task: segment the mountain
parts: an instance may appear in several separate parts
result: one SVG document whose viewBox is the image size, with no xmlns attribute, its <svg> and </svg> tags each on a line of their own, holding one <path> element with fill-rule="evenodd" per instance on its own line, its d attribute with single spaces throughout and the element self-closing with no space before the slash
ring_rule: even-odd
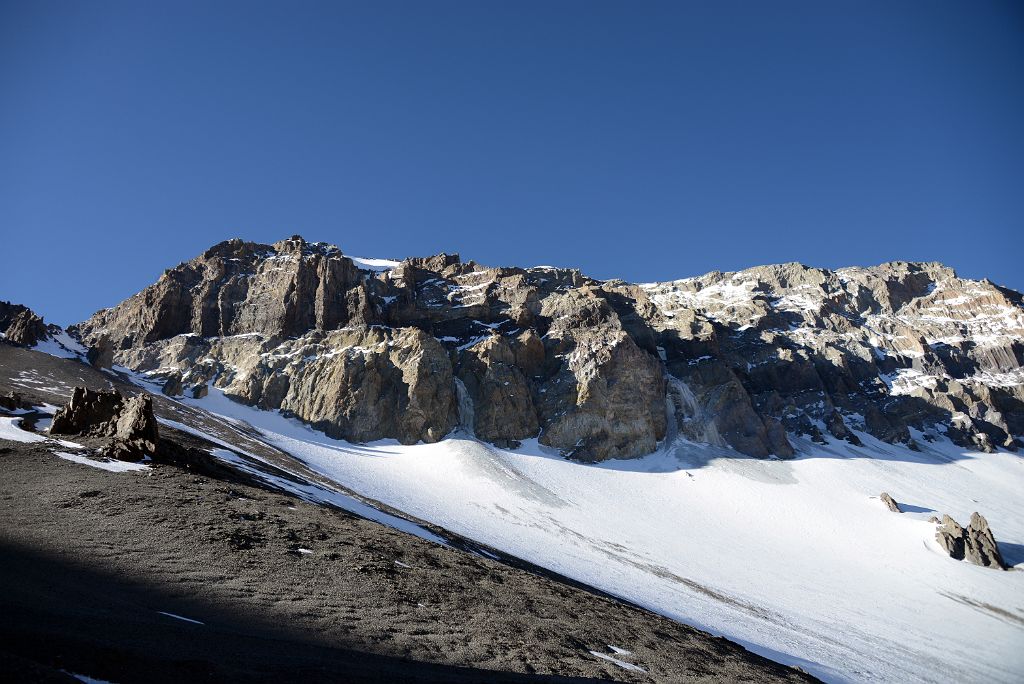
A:
<svg viewBox="0 0 1024 684">
<path fill-rule="evenodd" d="M 1024 520 L 1020 514 L 1024 308 L 1020 294 L 984 281 L 963 280 L 942 264 L 896 263 L 831 271 L 790 263 L 648 285 L 596 280 L 570 269 L 486 267 L 447 254 L 401 261 L 347 257 L 336 247 L 294 237 L 270 246 L 229 240 L 168 271 L 152 287 L 66 331 L 52 328 L 36 344 L 0 345 L 0 388 L 28 397 L 0 410 L 0 438 L 19 464 L 0 500 L 21 544 L 103 567 L 113 548 L 160 587 L 180 587 L 201 557 L 215 599 L 312 633 L 359 637 L 366 653 L 393 655 L 397 643 L 417 660 L 498 671 L 650 681 L 801 678 L 796 669 L 774 669 L 731 645 L 717 656 L 711 632 L 759 655 L 831 682 L 1017 681 L 1024 665 L 1019 645 L 1024 637 Z M 106 461 L 98 436 L 49 436 L 44 429 L 58 405 L 85 395 L 78 387 L 151 395 L 161 443 L 143 464 Z M 266 491 L 307 503 L 317 523 L 282 523 Z M 113 540 L 101 514 L 143 516 Z M 610 620 L 592 596 L 638 611 Z M 323 522 L 322 509 L 363 519 L 357 527 Z M 178 613 L 201 620 L 208 604 L 193 601 Z M 307 566 L 282 565 L 275 553 L 303 559 Z M 430 589 L 431 601 L 417 599 L 417 581 Z M 665 626 L 696 627 L 690 638 Z M 362 615 L 357 628 L 338 616 Z M 426 572 L 413 583 L 395 575 Z"/>
<path fill-rule="evenodd" d="M 268 246 L 231 239 L 164 273 L 158 282 L 117 306 L 99 312 L 74 330 L 89 347 L 112 350 L 116 364 L 165 377 L 169 394 L 212 383 L 242 403 L 287 412 L 336 438 L 362 442 L 391 437 L 405 443 L 436 442 L 461 424 L 481 439 L 503 447 L 533 437 L 581 462 L 636 457 L 653 452 L 672 426 L 694 441 L 726 446 L 755 457 L 792 457 L 791 436 L 854 438 L 850 430 L 861 430 L 885 442 L 914 448 L 943 434 L 961 447 L 1017 449 L 1024 430 L 1024 309 L 1020 294 L 984 281 L 964 280 L 940 264 L 895 262 L 876 267 L 829 270 L 786 264 L 647 285 L 595 280 L 568 269 L 486 267 L 446 254 L 397 262 L 353 260 L 331 245 L 307 242 L 298 236 Z"/>
</svg>

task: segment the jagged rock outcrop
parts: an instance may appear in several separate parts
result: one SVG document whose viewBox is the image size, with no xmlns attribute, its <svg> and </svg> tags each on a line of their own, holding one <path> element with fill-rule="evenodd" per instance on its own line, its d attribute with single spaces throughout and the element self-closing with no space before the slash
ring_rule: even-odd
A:
<svg viewBox="0 0 1024 684">
<path fill-rule="evenodd" d="M 952 558 L 969 562 L 980 566 L 1007 569 L 990 528 L 986 519 L 978 513 L 973 512 L 967 528 L 962 527 L 948 515 L 943 515 L 942 521 L 936 533 L 936 539 L 942 547 Z"/>
<path fill-rule="evenodd" d="M 270 335 L 295 336 L 314 328 L 331 329 L 353 322 L 366 322 L 368 304 L 363 273 L 335 247 L 318 243 L 308 243 L 297 236 L 270 246 L 232 240 L 217 245 L 196 259 L 166 271 L 157 282 L 118 306 L 100 312 L 80 327 L 80 334 L 91 342 L 100 336 L 94 332 L 102 328 L 120 350 L 181 334 L 191 333 L 206 337 L 256 333 Z"/>
<path fill-rule="evenodd" d="M 152 398 L 145 393 L 126 398 L 115 390 L 96 391 L 81 387 L 76 387 L 69 402 L 55 413 L 49 432 L 55 435 L 86 435 L 106 437 L 111 439 L 104 451 L 105 455 L 122 460 L 137 461 L 154 452 L 159 442 L 158 425 L 152 409 Z"/>
<path fill-rule="evenodd" d="M 110 368 L 113 363 L 114 348 L 109 338 L 104 335 L 100 335 L 96 339 L 92 346 L 89 347 L 86 356 L 87 361 L 94 366 L 98 368 Z"/>
<path fill-rule="evenodd" d="M 629 294 L 643 294 L 634 285 L 615 291 L 572 270 L 485 268 L 452 255 L 407 260 L 383 272 L 362 268 L 335 247 L 293 238 L 271 246 L 229 241 L 166 273 L 154 286 L 77 326 L 76 332 L 93 348 L 102 337 L 111 340 L 117 364 L 164 375 L 164 393 L 180 395 L 193 386 L 211 382 L 236 400 L 264 408 L 281 409 L 334 436 L 362 442 L 387 437 L 407 442 L 437 441 L 457 425 L 456 371 L 473 404 L 473 429 L 480 438 L 506 445 L 534 437 L 577 458 L 589 460 L 636 456 L 652 451 L 666 433 L 663 373 L 655 352 L 653 331 L 630 309 Z"/>
<path fill-rule="evenodd" d="M 18 345 L 30 347 L 47 338 L 49 334 L 48 329 L 42 318 L 37 315 L 28 307 L 8 302 L 0 301 L 0 332 L 3 340 Z"/>
<path fill-rule="evenodd" d="M 1020 295 L 985 281 L 963 280 L 941 264 L 891 263 L 872 268 L 853 268 L 830 271 L 793 264 L 759 267 L 736 273 L 711 273 L 702 277 L 642 286 L 662 314 L 652 321 L 671 368 L 706 357 L 728 367 L 736 376 L 759 415 L 779 419 L 790 433 L 819 439 L 823 431 L 856 444 L 855 428 L 882 440 L 915 446 L 910 429 L 921 431 L 925 439 L 945 434 L 962 446 L 990 450 L 997 447 L 1016 448 L 1024 427 L 1024 314 Z"/>
<path fill-rule="evenodd" d="M 572 269 L 485 267 L 451 253 L 392 262 L 354 260 L 332 245 L 306 242 L 297 236 L 268 246 L 231 239 L 166 272 L 157 283 L 115 307 L 100 312 L 74 329 L 101 365 L 111 362 L 164 377 L 164 392 L 176 396 L 215 387 L 241 402 L 291 413 L 334 436 L 359 441 L 383 438 L 435 441 L 461 422 L 479 438 L 504 446 L 533 437 L 581 461 L 638 456 L 653 450 L 666 435 L 728 447 L 756 457 L 793 455 L 792 439 L 823 443 L 831 439 L 862 447 L 858 433 L 917 449 L 918 441 L 946 437 L 974 449 L 1016 448 L 1024 427 L 1024 309 L 1020 295 L 985 282 L 962 280 L 942 265 L 897 263 L 833 271 L 786 264 L 647 285 L 596 281 Z"/>
</svg>

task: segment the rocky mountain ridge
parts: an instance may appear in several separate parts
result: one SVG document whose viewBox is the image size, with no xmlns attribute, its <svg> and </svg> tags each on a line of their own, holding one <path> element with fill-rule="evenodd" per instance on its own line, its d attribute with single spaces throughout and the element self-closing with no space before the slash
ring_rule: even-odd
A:
<svg viewBox="0 0 1024 684">
<path fill-rule="evenodd" d="M 833 271 L 786 264 L 644 285 L 594 280 L 573 269 L 485 267 L 449 254 L 391 262 L 350 258 L 334 246 L 294 237 L 268 246 L 231 239 L 170 270 L 144 291 L 70 329 L 99 365 L 114 363 L 163 378 L 167 393 L 204 392 L 211 384 L 241 402 L 294 415 L 333 437 L 360 442 L 392 437 L 405 443 L 436 441 L 460 427 L 502 447 L 533 437 L 575 459 L 588 461 L 644 456 L 668 436 L 725 446 L 756 457 L 793 455 L 790 435 L 857 440 L 854 430 L 909 447 L 944 434 L 957 443 L 974 449 L 1017 448 L 1024 433 L 1024 305 L 1020 294 L 984 281 L 965 280 L 941 264 L 895 263 Z"/>
</svg>

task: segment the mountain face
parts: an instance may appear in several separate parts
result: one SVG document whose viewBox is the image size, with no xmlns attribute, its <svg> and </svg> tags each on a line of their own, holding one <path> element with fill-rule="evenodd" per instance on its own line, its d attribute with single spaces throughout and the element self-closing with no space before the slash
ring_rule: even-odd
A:
<svg viewBox="0 0 1024 684">
<path fill-rule="evenodd" d="M 944 434 L 959 445 L 976 449 L 1017 448 L 1024 433 L 1024 304 L 1020 294 L 983 281 L 963 280 L 942 264 L 898 263 L 833 271 L 786 264 L 644 285 L 590 279 L 576 270 L 548 268 L 488 268 L 449 254 L 391 262 L 352 259 L 330 244 L 306 242 L 298 236 L 268 246 L 231 239 L 166 272 L 156 283 L 117 306 L 99 312 L 72 330 L 92 351 L 90 357 L 163 377 L 167 394 L 202 393 L 211 384 L 243 403 L 296 416 L 332 437 L 362 442 L 391 437 L 405 443 L 436 442 L 459 426 L 500 447 L 533 437 L 575 459 L 589 461 L 643 456 L 669 435 L 729 447 L 754 457 L 793 455 L 788 433 L 823 440 L 823 432 L 857 444 L 852 428 L 892 443 L 916 444 Z"/>
</svg>

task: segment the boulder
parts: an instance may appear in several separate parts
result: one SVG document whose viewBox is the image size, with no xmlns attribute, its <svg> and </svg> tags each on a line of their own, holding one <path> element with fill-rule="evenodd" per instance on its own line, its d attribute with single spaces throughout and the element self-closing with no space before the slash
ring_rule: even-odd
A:
<svg viewBox="0 0 1024 684">
<path fill-rule="evenodd" d="M 21 394 L 13 391 L 11 391 L 5 394 L 0 394 L 0 408 L 10 411 L 15 411 L 21 409 L 26 409 L 32 406 L 24 400 Z"/>
<path fill-rule="evenodd" d="M 892 512 L 900 513 L 902 512 L 897 502 L 886 492 L 882 492 L 880 495 L 880 499 L 885 506 Z"/>
<path fill-rule="evenodd" d="M 110 339 L 107 335 L 99 335 L 88 349 L 87 354 L 87 361 L 96 368 L 112 368 L 114 351 L 113 345 Z"/>
<path fill-rule="evenodd" d="M 55 435 L 85 435 L 111 438 L 105 450 L 107 454 L 120 460 L 137 461 L 154 452 L 159 442 L 158 426 L 152 407 L 152 398 L 147 394 L 141 394 L 126 398 L 115 390 L 93 390 L 83 387 L 76 387 L 70 401 L 55 413 L 49 432 Z"/>
<path fill-rule="evenodd" d="M 948 515 L 944 515 L 935 536 L 940 545 L 952 558 L 969 562 L 984 567 L 992 567 L 1006 570 L 1007 568 L 986 519 L 978 513 L 973 512 L 967 528 L 962 527 Z"/>
<path fill-rule="evenodd" d="M 838 439 L 842 439 L 855 446 L 862 446 L 861 441 L 846 425 L 838 411 L 833 410 L 826 421 L 826 427 L 831 434 Z"/>
<path fill-rule="evenodd" d="M 83 387 L 76 387 L 69 402 L 55 413 L 50 429 L 51 434 L 75 435 L 84 434 L 112 434 L 124 399 L 120 393 L 114 390 L 93 390 Z"/>
<path fill-rule="evenodd" d="M 183 391 L 183 378 L 180 372 L 175 371 L 169 374 L 166 378 L 162 386 L 161 391 L 163 394 L 172 397 L 181 396 Z"/>
</svg>

